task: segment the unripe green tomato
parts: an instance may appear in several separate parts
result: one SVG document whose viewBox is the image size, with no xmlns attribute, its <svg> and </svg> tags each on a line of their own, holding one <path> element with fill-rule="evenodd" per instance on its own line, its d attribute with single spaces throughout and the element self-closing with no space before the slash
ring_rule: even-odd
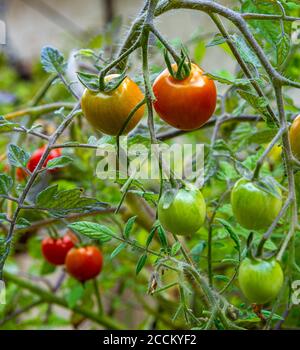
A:
<svg viewBox="0 0 300 350">
<path fill-rule="evenodd" d="M 279 187 L 276 187 L 276 191 L 278 192 L 278 196 L 276 196 L 271 193 L 264 190 L 256 185 L 255 183 L 245 179 L 240 179 L 235 185 L 231 193 L 231 204 L 234 215 L 239 224 L 245 228 L 251 230 L 256 230 L 265 229 L 269 227 L 275 219 L 281 210 L 282 204 L 281 191 Z"/>
<path fill-rule="evenodd" d="M 178 235 L 188 235 L 193 234 L 198 231 L 205 221 L 206 211 L 206 205 L 201 192 L 193 187 L 189 189 L 180 189 L 175 195 L 170 203 L 171 190 L 164 193 L 161 198 L 158 205 L 158 218 L 164 229 Z"/>
<path fill-rule="evenodd" d="M 271 301 L 276 298 L 279 293 L 283 283 L 283 272 L 281 267 L 279 263 L 274 259 L 268 260 L 256 259 L 252 259 L 246 258 L 242 263 L 239 270 L 239 276 L 238 278 L 241 290 L 247 299 L 252 303 L 260 304 L 264 304 Z"/>
</svg>

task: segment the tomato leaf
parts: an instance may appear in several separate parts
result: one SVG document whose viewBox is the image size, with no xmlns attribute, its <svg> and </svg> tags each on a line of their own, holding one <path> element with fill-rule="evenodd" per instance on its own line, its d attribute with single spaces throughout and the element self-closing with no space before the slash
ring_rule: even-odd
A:
<svg viewBox="0 0 300 350">
<path fill-rule="evenodd" d="M 138 275 L 140 271 L 141 271 L 145 264 L 147 259 L 147 254 L 143 254 L 139 259 L 136 267 L 136 275 Z"/>
<path fill-rule="evenodd" d="M 112 259 L 118 255 L 125 247 L 126 249 L 127 244 L 124 242 L 122 243 L 116 247 L 116 249 L 111 253 L 110 258 Z"/>
<path fill-rule="evenodd" d="M 181 243 L 178 241 L 174 243 L 171 248 L 171 256 L 174 256 L 180 251 L 181 247 Z"/>
<path fill-rule="evenodd" d="M 59 156 L 61 157 L 57 157 L 48 161 L 47 166 L 48 171 L 50 169 L 61 168 L 66 166 L 70 164 L 74 160 L 70 157 L 66 156 Z"/>
<path fill-rule="evenodd" d="M 240 256 L 241 250 L 241 244 L 240 240 L 238 236 L 235 232 L 231 225 L 226 221 L 220 218 L 216 220 L 221 223 L 224 227 L 233 241 L 235 242 L 235 248 L 238 252 Z"/>
<path fill-rule="evenodd" d="M 70 292 L 66 295 L 65 299 L 66 298 L 68 305 L 69 308 L 74 308 L 77 303 L 82 297 L 84 293 L 84 288 L 82 284 L 78 283 L 70 289 Z"/>
<path fill-rule="evenodd" d="M 48 187 L 37 195 L 36 201 L 36 205 L 38 209 L 48 210 L 52 215 L 60 217 L 72 212 L 90 212 L 95 210 L 99 210 L 99 208 L 107 207 L 107 203 L 100 202 L 94 198 L 86 197 L 82 196 L 82 189 L 76 188 L 68 190 L 58 191 L 58 185 L 55 185 Z"/>
<path fill-rule="evenodd" d="M 70 224 L 67 226 L 76 232 L 92 239 L 97 239 L 102 243 L 104 243 L 110 241 L 112 237 L 116 237 L 113 231 L 106 226 L 100 224 L 84 221 L 80 221 L 82 222 L 78 222 Z"/>
<path fill-rule="evenodd" d="M 158 235 L 162 246 L 163 248 L 167 248 L 168 246 L 168 244 L 165 230 L 163 228 L 160 224 L 157 228 Z"/>
<path fill-rule="evenodd" d="M 99 78 L 97 75 L 88 73 L 78 72 L 77 71 L 77 76 L 79 81 L 89 90 L 93 91 L 94 92 L 99 92 Z"/>
<path fill-rule="evenodd" d="M 56 73 L 63 74 L 66 68 L 66 64 L 64 61 L 64 57 L 61 52 L 57 49 L 50 46 L 47 46 L 42 49 L 41 54 L 41 62 L 44 69 L 47 73 Z"/>
<path fill-rule="evenodd" d="M 17 167 L 26 167 L 27 163 L 29 159 L 29 154 L 22 149 L 16 145 L 12 144 L 10 144 L 8 148 L 8 160 L 10 164 L 11 165 Z"/>
<path fill-rule="evenodd" d="M 11 190 L 13 185 L 13 181 L 11 177 L 5 174 L 0 174 L 0 195 L 8 195 L 10 191 Z"/>
<path fill-rule="evenodd" d="M 129 218 L 124 229 L 124 236 L 128 239 L 131 232 L 137 217 L 138 216 L 134 216 L 130 218 Z"/>
</svg>

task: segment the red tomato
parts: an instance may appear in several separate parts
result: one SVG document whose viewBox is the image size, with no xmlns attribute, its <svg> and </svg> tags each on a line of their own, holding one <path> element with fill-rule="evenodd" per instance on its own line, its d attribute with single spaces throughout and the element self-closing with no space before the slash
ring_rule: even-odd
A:
<svg viewBox="0 0 300 350">
<path fill-rule="evenodd" d="M 68 273 L 78 280 L 82 282 L 92 279 L 98 275 L 101 272 L 103 263 L 103 257 L 101 251 L 95 246 L 85 246 L 87 247 L 74 248 L 69 251 L 66 258 L 66 266 Z"/>
<path fill-rule="evenodd" d="M 16 177 L 18 181 L 23 181 L 26 177 L 27 175 L 25 171 L 21 168 L 17 168 L 16 171 Z"/>
<path fill-rule="evenodd" d="M 217 94 L 214 81 L 205 76 L 203 71 L 196 65 L 192 63 L 192 68 L 189 77 L 182 80 L 178 80 L 172 77 L 168 69 L 164 70 L 156 79 L 153 86 L 153 91 L 156 98 L 154 105 L 155 110 L 162 119 L 173 127 L 183 130 L 192 130 L 197 129 L 207 122 L 214 112 L 216 106 Z M 176 65 L 173 65 L 174 69 L 176 69 Z"/>
<path fill-rule="evenodd" d="M 44 147 L 41 147 L 35 151 L 33 153 L 30 158 L 28 162 L 27 167 L 30 172 L 33 172 L 35 169 L 40 160 L 43 155 L 46 148 L 46 146 L 42 146 Z M 45 167 L 49 161 L 62 155 L 62 150 L 59 148 L 51 150 L 43 165 Z M 56 169 L 52 169 L 51 172 L 56 171 Z"/>
<path fill-rule="evenodd" d="M 50 237 L 46 238 L 42 241 L 42 252 L 45 259 L 50 263 L 54 265 L 62 265 L 65 263 L 66 257 L 68 253 L 74 246 L 77 241 L 77 239 L 75 235 L 67 234 L 66 235 L 60 238 L 56 239 Z"/>
</svg>

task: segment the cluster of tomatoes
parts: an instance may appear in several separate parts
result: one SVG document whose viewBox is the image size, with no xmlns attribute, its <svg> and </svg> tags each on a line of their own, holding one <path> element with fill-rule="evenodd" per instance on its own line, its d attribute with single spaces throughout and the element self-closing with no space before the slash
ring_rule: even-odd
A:
<svg viewBox="0 0 300 350">
<path fill-rule="evenodd" d="M 214 112 L 216 106 L 217 94 L 214 82 L 205 76 L 202 70 L 196 64 L 191 64 L 189 75 L 179 80 L 167 69 L 158 76 L 153 85 L 153 91 L 155 96 L 154 107 L 159 117 L 173 127 L 183 130 L 194 130 L 199 128 L 207 122 Z M 136 127 L 144 113 L 144 105 L 137 109 L 129 122 L 127 118 L 130 113 L 144 98 L 143 94 L 136 84 L 127 77 L 120 86 L 109 94 L 91 92 L 86 88 L 81 101 L 81 105 L 85 116 L 92 126 L 106 134 L 117 135 L 122 131 L 126 134 Z M 274 193 L 266 190 L 255 182 L 245 179 L 240 179 L 235 185 L 231 194 L 231 203 L 234 215 L 238 223 L 243 227 L 249 230 L 263 230 L 268 228 L 276 218 L 282 208 L 282 196 L 280 188 L 274 185 Z M 161 224 L 166 230 L 178 235 L 189 235 L 198 231 L 205 221 L 206 213 L 206 204 L 201 192 L 197 188 L 189 186 L 176 190 L 172 189 L 163 194 L 158 205 L 158 217 Z M 277 296 L 283 284 L 283 272 L 279 263 L 273 258 L 267 260 L 259 257 L 252 257 L 243 259 L 239 271 L 239 284 L 246 297 L 253 303 L 262 304 L 269 302 Z M 300 115 L 293 123 L 290 133 L 292 151 L 296 157 L 300 157 Z M 126 129 L 122 129 L 124 123 L 127 123 Z M 109 76 L 108 81 L 115 77 Z"/>
<path fill-rule="evenodd" d="M 191 64 L 189 75 L 181 79 L 176 79 L 167 69 L 158 76 L 153 85 L 153 91 L 155 96 L 154 107 L 160 118 L 173 127 L 183 130 L 194 130 L 199 128 L 207 122 L 214 112 L 216 106 L 217 94 L 214 82 L 204 75 L 203 71 L 196 64 Z M 145 98 L 140 88 L 127 76 L 117 88 L 109 92 L 94 92 L 86 89 L 81 100 L 82 110 L 89 123 L 98 130 L 106 134 L 116 136 L 122 133 L 127 134 L 137 126 L 143 116 L 145 109 L 144 104 L 136 108 Z M 231 194 L 231 203 L 234 215 L 238 223 L 243 227 L 249 230 L 263 230 L 269 227 L 276 218 L 282 207 L 282 196 L 280 188 L 274 185 L 274 193 L 265 190 L 255 182 L 245 179 L 240 179 L 235 185 Z M 205 221 L 206 215 L 206 204 L 201 192 L 193 186 L 186 187 L 180 189 L 167 191 L 161 196 L 158 206 L 158 217 L 161 224 L 166 230 L 178 235 L 189 235 L 198 231 Z M 79 240 L 69 233 L 61 238 L 45 238 L 42 243 L 42 252 L 47 261 L 55 265 L 65 265 L 68 272 L 77 279 L 83 282 L 97 276 L 102 268 L 103 258 L 100 250 L 94 246 L 76 247 Z M 273 257 L 269 260 L 251 257 L 243 260 L 239 270 L 239 284 L 246 297 L 253 303 L 262 304 L 269 302 L 278 295 L 283 283 L 283 273 L 280 265 Z M 290 137 L 292 150 L 295 156 L 300 158 L 300 115 L 294 122 L 290 131 Z M 43 147 L 34 152 L 27 166 L 30 173 L 34 170 L 45 151 Z M 51 151 L 44 164 L 46 167 L 48 160 L 61 156 L 61 149 Z M 110 75 L 104 79 L 107 82 L 117 77 L 117 75 Z M 19 176 L 25 176 L 24 172 L 20 170 Z M 131 119 L 127 120 L 131 112 Z"/>
<path fill-rule="evenodd" d="M 56 266 L 65 265 L 68 273 L 81 282 L 84 282 L 94 278 L 101 272 L 103 263 L 103 257 L 99 248 L 93 245 L 87 246 L 78 246 L 78 238 L 71 232 L 69 232 L 62 237 L 57 238 L 47 237 L 42 242 L 42 252 L 45 259 L 51 264 Z"/>
</svg>

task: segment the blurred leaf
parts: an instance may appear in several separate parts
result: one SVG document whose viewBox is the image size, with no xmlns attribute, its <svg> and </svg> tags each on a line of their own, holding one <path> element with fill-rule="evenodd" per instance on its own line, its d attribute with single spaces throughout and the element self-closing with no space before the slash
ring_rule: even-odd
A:
<svg viewBox="0 0 300 350">
<path fill-rule="evenodd" d="M 66 156 L 60 156 L 62 157 L 57 157 L 48 161 L 47 166 L 47 168 L 48 170 L 57 168 L 61 168 L 66 166 L 70 164 L 74 160 L 70 157 Z"/>
<path fill-rule="evenodd" d="M 116 248 L 111 254 L 110 258 L 112 259 L 118 255 L 125 247 L 126 249 L 127 244 L 124 242 L 122 243 L 118 246 Z"/>
<path fill-rule="evenodd" d="M 138 216 L 134 216 L 130 218 L 129 218 L 125 226 L 124 231 L 124 236 L 127 238 L 129 238 L 131 232 L 137 217 Z"/>
<path fill-rule="evenodd" d="M 10 165 L 17 167 L 26 167 L 27 163 L 29 159 L 29 154 L 16 145 L 12 144 L 10 144 L 8 148 L 8 158 Z"/>
<path fill-rule="evenodd" d="M 41 62 L 44 69 L 47 73 L 56 73 L 63 74 L 66 68 L 66 63 L 64 62 L 64 58 L 61 52 L 55 48 L 48 46 L 47 46 L 42 49 L 41 54 Z"/>
<path fill-rule="evenodd" d="M 147 254 L 145 254 L 141 256 L 138 261 L 136 268 L 136 275 L 139 274 L 140 270 L 141 271 L 145 264 L 147 259 Z"/>
<path fill-rule="evenodd" d="M 73 287 L 65 297 L 68 304 L 68 307 L 72 309 L 73 308 L 75 307 L 77 303 L 82 297 L 84 293 L 84 288 L 82 284 L 78 283 L 74 286 Z"/>
<path fill-rule="evenodd" d="M 0 195 L 7 195 L 9 194 L 11 189 L 12 189 L 13 183 L 13 181 L 11 177 L 5 174 L 0 174 Z"/>
<path fill-rule="evenodd" d="M 178 241 L 174 243 L 171 248 L 171 256 L 174 256 L 180 251 L 181 247 L 181 243 Z"/>
</svg>

